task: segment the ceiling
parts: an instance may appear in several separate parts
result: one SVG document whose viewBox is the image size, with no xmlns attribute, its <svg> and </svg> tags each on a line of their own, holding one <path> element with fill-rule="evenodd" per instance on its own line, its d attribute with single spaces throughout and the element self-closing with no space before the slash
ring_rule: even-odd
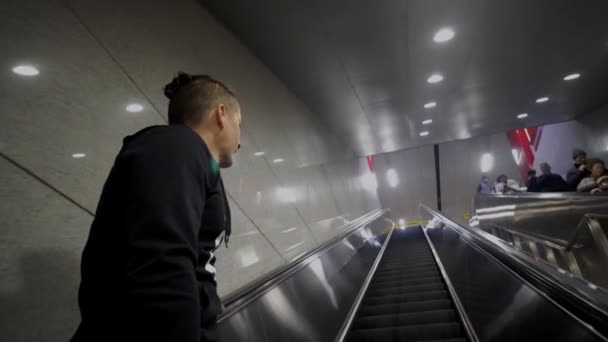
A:
<svg viewBox="0 0 608 342">
<path fill-rule="evenodd" d="M 298 1 L 272 0 L 245 1 L 235 0 L 200 1 L 325 122 L 333 132 L 361 156 L 386 152 L 423 145 L 503 132 L 508 129 L 569 120 L 607 102 L 608 94 L 605 90 L 608 77 L 608 2 L 601 0 L 586 1 L 556 0 L 370 0 Z M 451 27 L 456 34 L 452 40 L 440 44 L 433 41 L 434 34 L 442 27 Z M 427 84 L 427 78 L 434 72 L 442 73 L 444 81 L 437 84 Z M 579 79 L 567 82 L 562 77 L 575 72 L 582 74 Z M 550 97 L 548 102 L 537 104 L 534 100 L 544 96 Z M 436 108 L 424 109 L 424 103 L 437 102 Z M 517 119 L 517 114 L 528 113 L 527 119 Z M 434 120 L 429 126 L 421 123 L 428 119 Z M 428 136 L 420 137 L 420 131 L 429 131 Z"/>
</svg>

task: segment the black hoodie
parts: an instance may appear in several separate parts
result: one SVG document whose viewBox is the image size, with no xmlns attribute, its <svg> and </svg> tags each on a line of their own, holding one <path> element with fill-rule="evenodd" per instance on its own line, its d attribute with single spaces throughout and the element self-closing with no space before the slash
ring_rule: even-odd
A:
<svg viewBox="0 0 608 342">
<path fill-rule="evenodd" d="M 215 340 L 215 321 L 221 310 L 221 304 L 216 288 L 213 252 L 230 233 L 230 213 L 217 162 L 212 157 L 203 140 L 190 128 L 183 126 L 157 126 L 147 128 L 132 136 L 127 137 L 104 186 L 98 207 L 82 257 L 79 299 L 82 321 L 72 341 L 166 341 L 195 342 Z"/>
</svg>

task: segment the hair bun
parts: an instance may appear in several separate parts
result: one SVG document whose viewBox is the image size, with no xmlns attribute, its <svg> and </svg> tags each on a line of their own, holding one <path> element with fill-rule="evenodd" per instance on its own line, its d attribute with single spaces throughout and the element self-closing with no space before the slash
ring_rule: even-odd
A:
<svg viewBox="0 0 608 342">
<path fill-rule="evenodd" d="M 167 98 L 171 100 L 178 92 L 182 88 L 194 78 L 190 74 L 180 71 L 173 79 L 171 82 L 164 87 L 164 94 Z"/>
</svg>

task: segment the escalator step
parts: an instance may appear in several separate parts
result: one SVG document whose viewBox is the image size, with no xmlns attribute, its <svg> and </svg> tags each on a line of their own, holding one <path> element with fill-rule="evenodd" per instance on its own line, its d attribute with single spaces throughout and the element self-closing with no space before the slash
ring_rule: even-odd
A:
<svg viewBox="0 0 608 342">
<path fill-rule="evenodd" d="M 377 271 L 376 276 L 383 278 L 388 277 L 398 277 L 402 276 L 407 275 L 411 277 L 419 277 L 426 276 L 439 275 L 439 272 L 435 269 L 428 269 L 426 270 L 413 271 L 401 270 L 391 270 Z"/>
<path fill-rule="evenodd" d="M 441 291 L 437 291 L 421 292 L 409 294 L 401 294 L 389 296 L 371 297 L 364 297 L 362 304 L 377 305 L 385 303 L 391 303 L 396 304 L 401 303 L 416 302 L 432 300 L 449 299 L 449 295 L 447 291 L 443 290 Z"/>
<path fill-rule="evenodd" d="M 410 285 L 431 283 L 442 282 L 442 279 L 438 276 L 422 277 L 421 278 L 415 277 L 398 277 L 372 281 L 371 286 L 384 286 L 401 285 L 405 286 Z"/>
<path fill-rule="evenodd" d="M 444 323 L 454 322 L 457 321 L 457 316 L 454 310 L 448 309 L 450 310 L 442 310 L 419 312 L 413 313 L 381 315 L 363 317 L 354 322 L 352 328 L 353 330 L 392 327 L 421 324 Z"/>
<path fill-rule="evenodd" d="M 377 272 L 385 272 L 389 271 L 406 272 L 422 272 L 430 270 L 437 271 L 437 269 L 434 265 L 432 266 L 422 266 L 410 267 L 397 265 L 393 266 L 394 265 L 388 265 L 390 266 L 382 267 L 377 269 Z"/>
<path fill-rule="evenodd" d="M 397 341 L 420 340 L 425 341 L 429 339 L 445 339 L 462 337 L 461 326 L 457 323 L 438 323 L 434 324 L 412 325 L 401 327 L 386 328 L 364 329 L 354 330 L 350 331 L 347 340 L 359 342 L 364 341 Z"/>
<path fill-rule="evenodd" d="M 452 305 L 449 299 L 436 299 L 432 300 L 429 300 L 405 303 L 386 303 L 375 305 L 377 304 L 367 304 L 361 305 L 358 313 L 358 317 L 397 313 L 418 312 L 436 310 L 451 309 Z"/>
<path fill-rule="evenodd" d="M 428 270 L 430 271 L 418 272 L 381 272 L 377 273 L 374 278 L 385 280 L 389 279 L 406 278 L 419 278 L 437 276 L 441 274 L 435 270 Z"/>
<path fill-rule="evenodd" d="M 379 296 L 388 295 L 403 294 L 417 292 L 424 292 L 441 290 L 445 289 L 443 283 L 432 283 L 428 284 L 416 285 L 403 286 L 387 287 L 383 286 L 373 287 L 370 286 L 367 291 L 366 294 L 370 296 Z"/>
<path fill-rule="evenodd" d="M 466 342 L 459 320 L 441 274 L 422 229 L 418 228 L 394 231 L 378 267 L 371 280 L 346 339 L 348 341 L 373 341 Z"/>
<path fill-rule="evenodd" d="M 414 263 L 406 262 L 408 263 L 403 262 L 397 263 L 399 262 L 395 262 L 393 263 L 389 263 L 385 264 L 388 266 L 388 265 L 396 267 L 411 269 L 424 268 L 422 267 L 436 268 L 436 264 L 427 262 L 421 263 Z M 383 265 L 382 264 L 381 268 L 385 266 Z"/>
</svg>

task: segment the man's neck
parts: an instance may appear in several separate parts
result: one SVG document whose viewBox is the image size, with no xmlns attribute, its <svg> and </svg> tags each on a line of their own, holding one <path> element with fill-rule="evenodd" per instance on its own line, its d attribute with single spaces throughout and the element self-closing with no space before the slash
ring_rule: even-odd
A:
<svg viewBox="0 0 608 342">
<path fill-rule="evenodd" d="M 216 140 L 214 134 L 206 130 L 194 128 L 192 128 L 201 138 L 204 142 L 208 149 L 211 155 L 216 162 L 219 162 L 219 154 L 218 150 L 216 146 Z"/>
</svg>

